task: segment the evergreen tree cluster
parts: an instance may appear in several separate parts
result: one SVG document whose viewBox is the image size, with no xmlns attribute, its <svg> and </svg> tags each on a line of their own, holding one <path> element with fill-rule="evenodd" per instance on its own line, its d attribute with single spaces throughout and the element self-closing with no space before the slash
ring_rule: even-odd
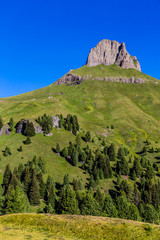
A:
<svg viewBox="0 0 160 240">
<path fill-rule="evenodd" d="M 65 119 L 61 113 L 59 116 L 58 114 L 59 120 L 59 124 L 60 128 L 64 127 L 66 130 L 71 131 L 75 136 L 79 130 L 79 125 L 78 120 L 76 115 L 74 115 L 68 114 L 66 118 Z"/>
<path fill-rule="evenodd" d="M 37 123 L 41 126 L 43 131 L 45 134 L 49 134 L 53 128 L 53 121 L 52 116 L 44 114 L 41 118 L 40 115 L 36 120 Z"/>
</svg>

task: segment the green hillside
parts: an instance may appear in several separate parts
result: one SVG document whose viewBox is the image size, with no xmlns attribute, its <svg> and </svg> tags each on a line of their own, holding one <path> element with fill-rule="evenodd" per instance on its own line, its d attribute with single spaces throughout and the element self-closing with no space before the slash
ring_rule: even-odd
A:
<svg viewBox="0 0 160 240">
<path fill-rule="evenodd" d="M 31 137 L 31 144 L 25 145 L 26 136 L 16 133 L 15 128 L 9 136 L 2 134 L 0 138 L 0 182 L 2 183 L 4 176 L 12 176 L 7 179 L 4 189 L 6 201 L 2 208 L 2 213 L 6 213 L 31 212 L 62 213 L 103 216 L 115 217 L 159 223 L 160 219 L 160 160 L 160 90 L 160 85 L 158 80 L 132 69 L 122 69 L 116 66 L 101 66 L 89 68 L 85 66 L 80 69 L 72 71 L 74 74 L 86 76 L 92 75 L 91 79 L 83 81 L 80 85 L 61 85 L 51 84 L 50 86 L 14 97 L 0 99 L 0 114 L 4 124 L 8 123 L 11 117 L 14 119 L 14 127 L 20 119 L 29 119 L 34 122 L 45 113 L 50 116 L 61 115 L 66 118 L 68 114 L 77 116 L 79 127 L 78 134 L 81 144 L 78 145 L 76 133 L 72 131 L 76 120 L 69 126 L 69 121 L 66 129 L 64 122 L 61 127 L 52 129 L 50 136 L 39 133 Z M 99 80 L 92 80 L 92 77 L 104 77 L 106 76 L 138 77 L 147 80 L 142 84 L 135 84 L 111 82 Z M 29 200 L 24 199 L 26 209 L 14 210 L 8 205 L 10 194 L 18 195 L 21 190 L 23 195 L 27 196 Z M 31 188 L 33 180 L 37 178 L 37 192 L 39 191 L 41 179 L 39 175 L 42 170 L 44 181 L 40 188 L 44 191 L 38 197 L 34 204 L 31 200 Z M 75 201 L 74 209 L 67 210 L 60 197 L 66 194 L 72 195 L 71 200 Z M 54 200 L 52 210 L 48 198 L 47 187 L 49 186 L 48 175 L 53 177 L 54 185 L 52 180 Z M 104 200 L 112 202 L 113 211 L 108 212 L 105 208 Z M 45 171 L 37 162 L 40 156 L 45 161 Z M 20 176 L 17 170 L 20 163 L 24 166 Z M 4 175 L 7 163 L 12 171 Z M 86 140 L 86 134 L 89 130 L 91 135 L 90 140 Z M 56 144 L 60 143 L 60 151 L 56 151 Z M 69 174 L 69 179 L 65 184 L 64 177 Z M 65 146 L 68 152 L 65 157 L 63 151 Z M 101 201 L 96 199 L 96 194 L 100 195 Z M 27 200 L 32 205 L 27 209 Z M 121 212 L 121 205 L 127 209 Z M 5 154 L 8 146 L 10 154 Z M 26 184 L 27 170 L 29 179 Z M 18 151 L 21 145 L 24 151 Z M 36 160 L 32 160 L 35 154 L 37 156 Z M 0 188 L 0 196 L 4 196 Z M 21 185 L 20 189 L 15 187 Z"/>
<path fill-rule="evenodd" d="M 149 224 L 131 221 L 117 219 L 113 219 L 101 217 L 77 216 L 59 215 L 45 215 L 21 214 L 16 215 L 9 215 L 0 217 L 0 239 L 6 240 L 10 240 L 12 239 L 17 240 L 32 239 L 37 240 L 42 239 L 49 240 L 53 239 L 74 240 L 115 240 L 119 239 L 124 240 L 135 240 L 133 239 L 142 240 L 156 240 L 160 239 L 160 230 L 159 226 L 153 224 Z"/>
<path fill-rule="evenodd" d="M 38 90 L 13 97 L 0 99 L 0 115 L 6 124 L 12 116 L 16 124 L 21 118 L 35 120 L 38 116 L 46 113 L 51 115 L 62 114 L 65 116 L 68 114 L 76 114 L 78 118 L 82 130 L 90 130 L 93 135 L 103 136 L 107 144 L 114 142 L 119 146 L 126 143 L 133 151 L 140 146 L 139 139 L 143 140 L 150 139 L 154 147 L 159 147 L 160 134 L 160 94 L 160 84 L 155 84 L 155 79 L 148 76 L 133 69 L 124 69 L 114 66 L 104 66 L 102 71 L 101 66 L 93 67 L 85 67 L 72 71 L 77 74 L 89 75 L 92 73 L 93 77 L 100 76 L 124 76 L 128 77 L 133 76 L 141 77 L 152 80 L 142 84 L 130 84 L 89 80 L 85 81 L 79 85 L 73 86 L 58 85 L 52 84 L 49 86 Z M 59 141 L 62 147 L 68 144 L 69 140 L 74 140 L 75 136 L 67 131 L 54 129 L 52 137 L 45 137 L 41 134 L 37 134 L 32 140 L 33 144 L 30 147 L 24 146 L 24 153 L 17 153 L 17 149 L 22 143 L 25 137 L 19 134 L 12 133 L 9 137 L 4 135 L 0 136 L 0 148 L 2 152 L 7 144 L 12 149 L 12 155 L 5 159 L 1 153 L 1 169 L 4 170 L 4 166 L 8 163 L 13 167 L 16 163 L 21 162 L 25 163 L 28 160 L 35 154 L 40 155 L 46 159 L 48 171 L 55 176 L 55 180 L 62 181 L 64 173 L 70 173 L 73 177 L 76 175 L 83 176 L 84 180 L 86 177 L 79 168 L 77 173 L 74 168 L 60 157 L 56 156 L 51 149 Z M 97 139 L 96 144 L 89 144 L 96 147 L 100 144 Z M 57 173 L 56 166 L 58 166 L 59 171 Z M 115 126 L 112 131 L 111 125 Z M 41 143 L 41 148 L 38 147 Z"/>
</svg>

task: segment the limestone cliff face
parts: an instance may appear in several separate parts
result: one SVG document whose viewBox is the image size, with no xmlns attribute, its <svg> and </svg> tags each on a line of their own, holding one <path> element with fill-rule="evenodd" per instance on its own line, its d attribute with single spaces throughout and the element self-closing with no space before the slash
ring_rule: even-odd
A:
<svg viewBox="0 0 160 240">
<path fill-rule="evenodd" d="M 133 68 L 139 71 L 141 71 L 141 68 L 139 63 L 136 57 L 132 57 L 127 51 L 125 45 L 125 43 L 120 44 L 120 43 L 116 41 L 112 41 L 105 39 L 98 43 L 96 47 L 91 49 L 89 54 L 88 57 L 86 65 L 90 67 L 92 66 L 96 66 L 102 64 L 106 65 L 110 65 L 115 64 L 120 66 L 120 67 L 128 69 L 129 68 Z"/>
</svg>

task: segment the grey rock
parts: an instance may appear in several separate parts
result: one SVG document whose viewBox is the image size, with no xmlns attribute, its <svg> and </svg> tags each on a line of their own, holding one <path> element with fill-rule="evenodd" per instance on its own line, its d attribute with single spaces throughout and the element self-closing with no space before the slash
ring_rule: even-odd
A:
<svg viewBox="0 0 160 240">
<path fill-rule="evenodd" d="M 71 69 L 69 72 L 55 82 L 54 84 L 58 85 L 62 84 L 71 85 L 77 85 L 84 81 L 85 80 L 89 79 L 91 76 L 85 76 L 85 77 L 77 75 L 71 73 L 72 71 Z"/>
<path fill-rule="evenodd" d="M 135 79 L 134 77 L 129 78 L 119 77 L 106 77 L 102 78 L 98 77 L 92 78 L 92 76 L 82 76 L 84 77 L 79 76 L 79 79 L 84 80 L 82 81 L 90 79 L 93 80 L 101 80 L 114 82 L 129 83 L 145 83 L 146 81 L 146 80 L 138 78 Z M 67 74 L 65 75 L 60 79 L 56 81 L 58 82 L 55 82 L 55 84 L 66 84 L 66 82 L 69 86 L 69 80 L 67 76 Z M 75 83 L 74 84 L 73 80 L 75 76 L 74 74 L 72 74 L 72 78 L 71 85 L 76 85 L 77 81 L 77 79 Z M 76 78 L 76 80 L 78 76 L 76 74 Z M 65 78 L 66 76 L 66 80 Z M 71 76 L 71 73 L 70 74 Z"/>
<path fill-rule="evenodd" d="M 49 134 L 45 134 L 45 136 L 52 136 L 54 134 L 51 133 L 47 133 Z"/>
<path fill-rule="evenodd" d="M 39 124 L 38 126 L 38 123 L 33 122 L 34 127 L 36 135 L 38 133 L 43 133 L 42 128 Z"/>
<path fill-rule="evenodd" d="M 27 122 L 27 120 L 23 119 L 22 119 L 17 123 L 16 128 L 16 133 L 23 134 L 24 132 L 25 127 Z"/>
<path fill-rule="evenodd" d="M 11 131 L 10 133 L 10 128 L 8 124 L 7 126 L 6 124 L 5 133 L 7 136 L 10 135 Z"/>
<path fill-rule="evenodd" d="M 58 128 L 59 126 L 59 117 L 57 116 L 52 116 L 53 122 L 53 126 L 54 128 Z"/>
<path fill-rule="evenodd" d="M 102 64 L 106 65 L 110 65 L 114 64 L 118 65 L 123 68 L 133 68 L 139 71 L 141 71 L 141 68 L 139 63 L 136 57 L 133 57 L 127 52 L 124 41 L 122 44 L 116 41 L 112 41 L 105 39 L 98 43 L 96 47 L 91 49 L 89 54 L 88 57 L 86 65 L 90 67 L 92 66 L 96 66 Z"/>
</svg>

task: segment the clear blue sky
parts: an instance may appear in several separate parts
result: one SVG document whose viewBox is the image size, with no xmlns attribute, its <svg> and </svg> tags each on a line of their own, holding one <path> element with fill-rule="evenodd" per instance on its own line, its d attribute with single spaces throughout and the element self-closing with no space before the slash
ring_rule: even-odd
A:
<svg viewBox="0 0 160 240">
<path fill-rule="evenodd" d="M 122 1 L 118 0 L 111 1 L 105 0 L 94 1 L 94 0 L 69 1 L 39 0 L 6 0 L 0 2 L 0 81 L 1 85 L 0 90 L 0 97 L 12 96 L 49 85 L 70 70 L 78 68 L 85 64 L 90 48 L 94 47 L 100 40 L 105 39 L 116 40 L 120 42 L 125 42 L 129 53 L 136 56 L 140 62 L 143 72 L 160 79 L 160 0 L 136 0 L 132 1 L 126 0 Z"/>
</svg>

